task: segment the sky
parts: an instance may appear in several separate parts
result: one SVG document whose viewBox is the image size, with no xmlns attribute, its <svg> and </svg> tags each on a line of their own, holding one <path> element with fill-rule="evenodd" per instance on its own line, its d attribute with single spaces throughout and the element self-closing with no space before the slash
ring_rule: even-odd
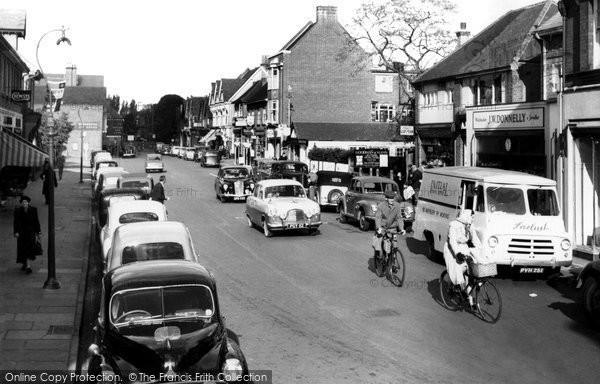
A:
<svg viewBox="0 0 600 384">
<path fill-rule="evenodd" d="M 122 100 L 135 100 L 138 104 L 157 103 L 164 94 L 176 94 L 184 98 L 191 96 L 206 96 L 210 91 L 210 83 L 221 78 L 235 78 L 246 69 L 258 66 L 263 55 L 273 55 L 308 22 L 316 20 L 316 6 L 331 5 L 338 7 L 338 19 L 343 26 L 349 25 L 354 12 L 364 0 L 99 0 L 0 0 L 0 9 L 22 9 L 26 11 L 26 39 L 18 39 L 18 52 L 32 71 L 38 68 L 36 60 L 36 45 L 40 65 L 44 72 L 62 74 L 67 66 L 75 65 L 79 75 L 103 75 L 108 95 L 119 95 Z M 541 0 L 456 0 L 457 12 L 448 16 L 447 20 L 457 31 L 460 22 L 465 21 L 472 36 L 510 10 L 536 3 Z M 54 31 L 41 38 L 46 32 L 67 27 L 66 35 L 73 45 L 55 45 L 62 33 Z M 6 36 L 7 40 L 15 45 L 15 37 Z"/>
</svg>

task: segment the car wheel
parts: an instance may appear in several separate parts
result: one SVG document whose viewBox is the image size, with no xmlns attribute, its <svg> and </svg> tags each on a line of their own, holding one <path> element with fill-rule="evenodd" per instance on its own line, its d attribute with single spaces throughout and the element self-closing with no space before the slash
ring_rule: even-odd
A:
<svg viewBox="0 0 600 384">
<path fill-rule="evenodd" d="M 263 230 L 265 237 L 272 237 L 273 233 L 272 232 L 268 227 L 267 221 L 265 220 L 263 220 Z"/>
<path fill-rule="evenodd" d="M 336 189 L 330 191 L 327 198 L 327 202 L 337 204 L 337 203 L 341 198 L 343 195 L 343 194 L 340 190 Z"/>
<path fill-rule="evenodd" d="M 338 207 L 339 219 L 340 223 L 345 223 L 347 222 L 347 218 L 346 218 L 344 210 L 343 205 L 339 204 Z"/>
<path fill-rule="evenodd" d="M 250 218 L 248 214 L 247 216 L 246 214 L 248 227 L 253 228 L 254 226 L 254 224 Z"/>
<path fill-rule="evenodd" d="M 366 218 L 363 211 L 359 211 L 357 220 L 358 220 L 360 230 L 364 231 L 368 231 L 370 227 L 370 223 L 369 222 Z"/>
<path fill-rule="evenodd" d="M 589 276 L 585 281 L 582 291 L 582 301 L 583 305 L 586 315 L 589 319 L 596 327 L 600 327 L 600 282 L 598 278 L 593 276 Z"/>
</svg>

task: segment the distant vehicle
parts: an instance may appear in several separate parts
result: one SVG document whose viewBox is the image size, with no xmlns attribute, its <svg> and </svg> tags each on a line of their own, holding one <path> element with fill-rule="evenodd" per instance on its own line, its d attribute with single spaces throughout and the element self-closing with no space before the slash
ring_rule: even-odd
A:
<svg viewBox="0 0 600 384">
<path fill-rule="evenodd" d="M 271 179 L 287 179 L 299 181 L 306 189 L 309 185 L 309 173 L 307 164 L 299 161 L 293 161 L 281 160 L 272 163 L 271 168 L 271 173 L 269 177 Z"/>
<path fill-rule="evenodd" d="M 345 223 L 350 219 L 357 221 L 361 231 L 368 231 L 375 218 L 379 203 L 385 200 L 385 191 L 394 191 L 399 197 L 399 189 L 397 184 L 391 179 L 382 177 L 364 176 L 359 176 L 353 178 L 349 187 L 343 198 L 340 199 L 338 204 L 339 218 L 341 223 Z"/>
<path fill-rule="evenodd" d="M 195 148 L 191 147 L 186 148 L 183 160 L 194 161 L 195 154 Z"/>
<path fill-rule="evenodd" d="M 228 377 L 231 382 L 244 382 L 239 380 L 249 376 L 247 362 L 238 344 L 230 337 L 220 308 L 214 276 L 200 264 L 176 260 L 158 260 L 138 263 L 131 263 L 111 271 L 103 277 L 99 312 L 94 337 L 95 343 L 88 347 L 88 358 L 83 362 L 82 371 L 91 377 L 110 377 L 111 382 L 117 373 L 124 373 L 128 378 L 150 375 L 161 377 L 160 382 L 203 382 L 207 380 L 193 380 L 198 375 L 209 373 L 215 378 Z"/>
<path fill-rule="evenodd" d="M 194 160 L 195 162 L 199 162 L 203 153 L 210 148 L 203 146 L 196 146 L 194 149 Z"/>
<path fill-rule="evenodd" d="M 180 150 L 184 147 L 178 146 L 171 146 L 171 150 L 170 155 L 175 157 L 179 156 L 179 154 Z"/>
<path fill-rule="evenodd" d="M 94 162 L 94 166 L 92 176 L 92 178 L 94 181 L 97 177 L 97 173 L 100 168 L 113 167 L 118 167 L 118 162 L 114 160 L 110 159 L 111 160 L 98 160 Z"/>
<path fill-rule="evenodd" d="M 129 173 L 125 174 L 118 178 L 116 188 L 141 188 L 146 192 L 149 197 L 154 186 L 154 179 L 150 176 L 144 173 Z"/>
<path fill-rule="evenodd" d="M 155 144 L 155 148 L 154 148 L 157 153 L 163 153 L 162 151 L 166 145 L 165 143 L 161 142 L 156 142 Z"/>
<path fill-rule="evenodd" d="M 219 167 L 221 158 L 219 151 L 215 150 L 208 150 L 204 152 L 203 152 L 201 157 L 200 160 L 200 165 L 203 167 Z"/>
<path fill-rule="evenodd" d="M 118 227 L 125 224 L 148 221 L 167 221 L 167 213 L 165 205 L 155 201 L 145 200 L 131 201 L 119 202 L 109 205 L 106 223 L 102 228 L 100 235 L 100 240 L 102 247 L 102 253 L 105 263 L 106 261 L 108 252 L 112 245 L 113 234 Z"/>
<path fill-rule="evenodd" d="M 253 175 L 256 181 L 264 180 L 271 178 L 272 169 L 272 165 L 277 161 L 272 159 L 262 158 L 257 158 L 252 161 Z"/>
<path fill-rule="evenodd" d="M 124 150 L 122 156 L 124 158 L 129 158 L 136 157 L 137 150 L 136 149 L 134 145 L 126 145 L 124 148 Z"/>
<path fill-rule="evenodd" d="M 181 159 L 186 159 L 186 154 L 189 149 L 190 151 L 190 147 L 181 147 L 179 150 L 177 157 Z"/>
<path fill-rule="evenodd" d="M 105 160 L 112 160 L 112 156 L 108 151 L 102 150 L 95 150 L 91 152 L 90 161 L 90 165 L 93 169 L 96 161 Z"/>
<path fill-rule="evenodd" d="M 327 171 L 319 171 L 316 173 L 317 179 L 314 184 L 315 188 L 315 201 L 321 206 L 330 206 L 337 207 L 339 202 L 343 197 L 352 181 L 352 174 L 347 172 Z"/>
<path fill-rule="evenodd" d="M 145 169 L 146 172 L 164 172 L 164 165 L 162 159 L 162 155 L 160 154 L 147 154 L 146 156 Z"/>
<path fill-rule="evenodd" d="M 153 220 L 151 221 L 144 221 L 118 226 L 114 231 L 111 248 L 107 255 L 105 270 L 106 273 L 125 264 L 155 260 L 183 260 L 198 263 L 198 258 L 188 229 L 182 222 Z"/>
<path fill-rule="evenodd" d="M 161 150 L 157 150 L 156 153 L 164 155 L 170 155 L 171 153 L 171 147 L 172 146 L 164 144 L 160 149 Z"/>
<path fill-rule="evenodd" d="M 236 201 L 245 199 L 252 194 L 255 184 L 250 171 L 247 166 L 228 166 L 224 167 L 221 167 L 215 180 L 214 186 L 216 197 L 223 202 L 225 202 L 229 199 Z"/>
<path fill-rule="evenodd" d="M 306 229 L 310 235 L 317 231 L 318 227 L 322 224 L 319 205 L 307 197 L 304 189 L 298 181 L 279 179 L 259 181 L 255 187 L 253 195 L 249 196 L 246 201 L 246 208 L 245 212 L 249 227 L 260 226 L 263 230 L 265 237 L 271 237 L 274 231 L 282 231 L 300 229 Z"/>
</svg>

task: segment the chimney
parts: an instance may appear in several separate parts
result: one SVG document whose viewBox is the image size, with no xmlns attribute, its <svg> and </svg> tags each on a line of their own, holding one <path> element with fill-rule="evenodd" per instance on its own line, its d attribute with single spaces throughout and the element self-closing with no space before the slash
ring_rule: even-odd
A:
<svg viewBox="0 0 600 384">
<path fill-rule="evenodd" d="M 337 7 L 335 6 L 317 6 L 317 23 L 322 22 L 337 22 Z"/>
<path fill-rule="evenodd" d="M 77 76 L 77 69 L 75 65 L 70 66 L 66 68 L 65 82 L 65 86 L 69 87 L 73 87 L 78 85 Z"/>
<path fill-rule="evenodd" d="M 267 67 L 269 63 L 268 57 L 270 56 L 266 55 L 262 55 L 261 58 L 261 65 Z"/>
<path fill-rule="evenodd" d="M 470 32 L 466 30 L 466 22 L 461 22 L 460 25 L 460 30 L 456 32 L 456 37 L 457 35 L 458 41 L 457 48 L 461 47 L 465 42 L 469 40 L 470 36 Z"/>
</svg>

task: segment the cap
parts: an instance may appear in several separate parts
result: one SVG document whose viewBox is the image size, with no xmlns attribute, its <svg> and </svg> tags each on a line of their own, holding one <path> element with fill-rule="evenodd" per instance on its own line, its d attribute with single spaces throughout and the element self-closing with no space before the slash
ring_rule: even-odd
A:
<svg viewBox="0 0 600 384">
<path fill-rule="evenodd" d="M 165 181 L 166 180 L 166 176 L 162 175 L 159 177 L 159 181 Z"/>
<path fill-rule="evenodd" d="M 391 190 L 387 190 L 386 192 L 385 190 L 385 195 L 386 199 L 394 199 L 396 196 L 396 192 L 395 192 Z"/>
<path fill-rule="evenodd" d="M 31 198 L 25 195 L 23 195 L 22 197 L 21 195 L 20 201 L 21 203 L 25 200 L 29 202 L 31 202 Z"/>
</svg>

